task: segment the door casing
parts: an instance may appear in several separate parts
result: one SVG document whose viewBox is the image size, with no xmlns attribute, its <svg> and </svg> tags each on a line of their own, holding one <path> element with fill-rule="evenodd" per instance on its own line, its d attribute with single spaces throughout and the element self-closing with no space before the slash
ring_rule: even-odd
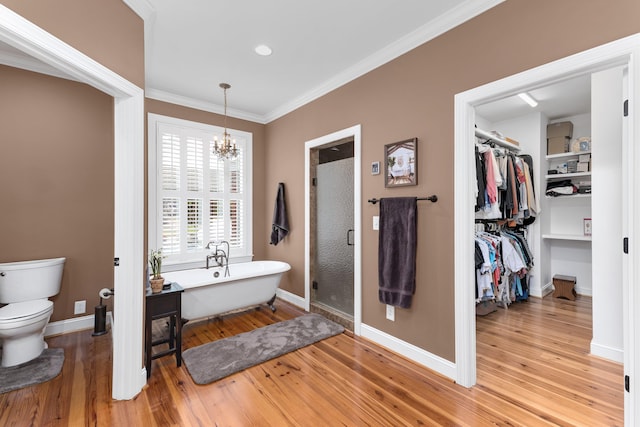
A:
<svg viewBox="0 0 640 427">
<path fill-rule="evenodd" d="M 353 138 L 354 144 L 354 241 L 354 308 L 353 312 L 354 334 L 361 335 L 362 266 L 361 243 L 362 239 L 361 216 L 361 125 L 355 125 L 305 142 L 305 297 L 305 310 L 310 311 L 311 281 L 311 235 L 312 231 L 311 222 L 311 173 L 312 169 L 311 154 L 313 150 L 336 141 L 348 138 Z"/>
<path fill-rule="evenodd" d="M 628 129 L 623 138 L 623 151 L 626 155 L 626 173 L 623 179 L 628 183 L 623 191 L 623 235 L 629 237 L 629 255 L 623 255 L 623 297 L 624 373 L 630 377 L 632 384 L 639 380 L 637 373 L 640 366 L 640 340 L 634 337 L 634 331 L 640 331 L 640 311 L 632 308 L 640 306 L 640 290 L 635 290 L 633 281 L 640 271 L 640 230 L 640 218 L 633 213 L 640 212 L 640 174 L 636 173 L 633 166 L 640 164 L 640 149 L 634 149 L 634 142 L 640 138 L 640 109 L 635 108 L 635 101 L 640 99 L 640 33 L 523 72 L 455 95 L 454 180 L 454 221 L 455 357 L 456 382 L 469 388 L 476 383 L 476 329 L 473 287 L 467 285 L 474 282 L 473 271 L 473 236 L 474 212 L 473 202 L 474 186 L 473 161 L 475 106 L 576 76 L 619 66 L 628 66 L 628 83 L 629 105 Z M 625 425 L 632 425 L 640 419 L 640 395 L 632 386 L 629 392 L 625 392 Z"/>
</svg>

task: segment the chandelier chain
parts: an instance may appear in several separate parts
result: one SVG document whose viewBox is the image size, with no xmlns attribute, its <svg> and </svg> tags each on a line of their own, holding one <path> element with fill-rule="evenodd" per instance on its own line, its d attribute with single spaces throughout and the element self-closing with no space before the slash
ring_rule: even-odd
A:
<svg viewBox="0 0 640 427">
<path fill-rule="evenodd" d="M 212 152 L 216 157 L 224 159 L 233 159 L 237 157 L 237 147 L 234 139 L 232 142 L 230 135 L 227 130 L 227 91 L 231 86 L 226 83 L 220 83 L 219 86 L 224 90 L 224 131 L 221 142 L 219 142 L 216 135 L 214 138 L 214 146 Z"/>
</svg>

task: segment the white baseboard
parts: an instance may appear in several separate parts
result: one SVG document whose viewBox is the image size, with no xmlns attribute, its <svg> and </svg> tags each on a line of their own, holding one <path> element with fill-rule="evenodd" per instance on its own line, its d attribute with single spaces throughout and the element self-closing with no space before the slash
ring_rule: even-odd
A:
<svg viewBox="0 0 640 427">
<path fill-rule="evenodd" d="M 575 288 L 574 288 L 577 294 L 591 297 L 593 296 L 591 287 L 585 287 L 575 286 Z"/>
<path fill-rule="evenodd" d="M 305 304 L 305 299 L 290 292 L 281 289 L 277 289 L 276 294 L 277 298 L 279 298 L 296 306 L 304 310 Z"/>
<path fill-rule="evenodd" d="M 107 326 L 111 325 L 111 328 L 113 331 L 114 327 L 114 319 L 112 311 L 108 311 L 106 315 L 106 322 Z M 112 336 L 113 338 L 113 333 Z"/>
<path fill-rule="evenodd" d="M 366 338 L 399 354 L 415 362 L 454 380 L 456 376 L 456 367 L 455 363 L 449 361 L 386 333 L 365 324 L 361 324 L 361 336 Z"/>
<path fill-rule="evenodd" d="M 543 286 L 539 289 L 535 288 L 536 289 L 532 288 L 530 290 L 530 295 L 535 297 L 542 298 L 543 298 L 550 293 L 553 292 L 554 288 L 552 282 L 548 282 Z"/>
<path fill-rule="evenodd" d="M 456 373 L 456 368 L 455 364 L 440 357 L 374 328 L 363 323 L 361 326 L 361 336 L 368 339 L 377 344 L 387 348 L 419 364 L 424 366 L 454 380 Z M 277 297 L 298 307 L 304 309 L 305 305 L 305 299 L 282 289 L 278 289 L 276 293 Z"/>
<path fill-rule="evenodd" d="M 553 292 L 554 290 L 553 284 L 551 283 L 547 283 L 547 285 L 543 287 L 541 294 L 541 297 L 543 297 Z"/>
<path fill-rule="evenodd" d="M 57 335 L 75 332 L 94 328 L 94 315 L 86 315 L 88 316 L 77 317 L 49 323 L 45 329 L 45 336 Z M 111 310 L 107 314 L 107 326 L 111 323 L 113 318 Z"/>
<path fill-rule="evenodd" d="M 620 363 L 624 363 L 624 350 L 596 343 L 592 341 L 590 346 L 591 354 L 605 359 Z"/>
</svg>

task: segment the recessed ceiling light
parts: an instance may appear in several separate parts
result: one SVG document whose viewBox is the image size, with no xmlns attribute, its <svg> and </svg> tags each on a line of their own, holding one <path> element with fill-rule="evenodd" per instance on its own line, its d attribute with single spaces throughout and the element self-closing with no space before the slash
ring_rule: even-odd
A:
<svg viewBox="0 0 640 427">
<path fill-rule="evenodd" d="M 534 99 L 527 93 L 519 93 L 518 96 L 533 108 L 534 106 L 535 108 L 538 104 L 538 102 Z"/>
<path fill-rule="evenodd" d="M 268 56 L 272 54 L 272 50 L 269 46 L 265 45 L 259 45 L 254 49 L 257 54 L 263 56 Z"/>
</svg>

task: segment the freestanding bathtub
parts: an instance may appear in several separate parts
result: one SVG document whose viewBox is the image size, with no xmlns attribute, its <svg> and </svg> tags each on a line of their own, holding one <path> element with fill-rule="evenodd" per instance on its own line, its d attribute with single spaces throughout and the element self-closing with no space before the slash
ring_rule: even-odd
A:
<svg viewBox="0 0 640 427">
<path fill-rule="evenodd" d="M 288 263 L 277 261 L 254 261 L 229 265 L 229 276 L 224 277 L 224 269 L 217 267 L 208 269 L 202 268 L 163 273 L 164 280 L 178 283 L 184 290 L 182 297 L 182 317 L 188 320 L 210 317 L 231 311 L 271 302 L 270 305 L 273 311 L 272 301 L 275 297 L 282 275 L 291 268 Z M 214 277 L 217 271 L 219 277 Z"/>
</svg>

